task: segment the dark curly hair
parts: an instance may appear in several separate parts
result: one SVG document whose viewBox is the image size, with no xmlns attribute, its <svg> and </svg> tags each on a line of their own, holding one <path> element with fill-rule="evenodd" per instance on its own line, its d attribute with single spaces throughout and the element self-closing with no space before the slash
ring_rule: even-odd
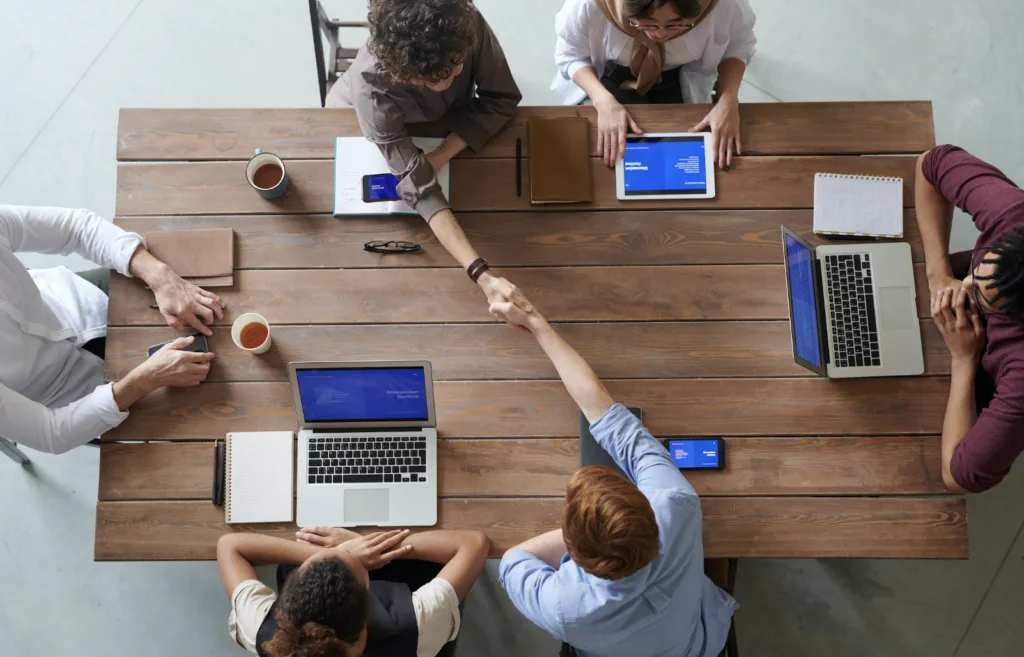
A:
<svg viewBox="0 0 1024 657">
<path fill-rule="evenodd" d="M 368 18 L 370 33 L 368 47 L 380 69 L 396 82 L 406 83 L 416 79 L 431 83 L 447 79 L 455 68 L 463 62 L 475 46 L 478 38 L 475 11 L 470 0 L 371 0 Z"/>
<path fill-rule="evenodd" d="M 368 620 L 369 610 L 369 592 L 343 560 L 334 557 L 315 561 L 292 573 L 281 593 L 276 614 L 278 629 L 273 638 L 262 646 L 270 657 L 344 657 L 349 646 L 356 644 Z"/>
<path fill-rule="evenodd" d="M 671 5 L 682 18 L 697 18 L 701 12 L 701 4 L 699 0 L 626 0 L 625 7 L 627 14 L 632 18 L 648 18 L 657 10 L 666 5 Z"/>
<path fill-rule="evenodd" d="M 995 293 L 987 297 L 989 302 L 995 310 L 1018 322 L 1024 322 L 1024 227 L 1017 226 L 1003 234 L 988 250 L 982 261 L 995 264 L 995 270 L 991 276 L 974 276 L 977 281 L 989 281 L 990 286 L 995 287 Z M 994 259 L 989 260 L 989 255 L 999 255 L 998 260 Z"/>
</svg>

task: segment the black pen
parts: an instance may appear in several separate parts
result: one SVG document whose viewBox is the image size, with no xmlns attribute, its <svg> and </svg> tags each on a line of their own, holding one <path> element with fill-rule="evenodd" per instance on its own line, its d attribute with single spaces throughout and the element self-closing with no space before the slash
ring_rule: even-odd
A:
<svg viewBox="0 0 1024 657">
<path fill-rule="evenodd" d="M 219 441 L 215 439 L 215 445 L 213 471 L 212 501 L 215 505 L 218 503 L 220 484 L 220 457 L 221 447 Z"/>
<path fill-rule="evenodd" d="M 522 142 L 521 138 L 516 138 L 516 193 L 517 197 L 521 197 L 522 187 Z"/>
</svg>

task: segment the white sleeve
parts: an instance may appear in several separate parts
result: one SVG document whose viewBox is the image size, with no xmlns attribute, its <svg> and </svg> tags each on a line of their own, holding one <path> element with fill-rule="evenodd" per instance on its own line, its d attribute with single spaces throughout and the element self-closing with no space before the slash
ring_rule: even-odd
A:
<svg viewBox="0 0 1024 657">
<path fill-rule="evenodd" d="M 254 654 L 258 654 L 256 644 L 258 631 L 269 613 L 272 606 L 276 599 L 276 594 L 268 587 L 258 580 L 245 580 L 238 585 L 232 595 L 232 610 L 229 617 L 229 634 L 239 646 Z"/>
<path fill-rule="evenodd" d="M 412 596 L 418 631 L 417 657 L 435 657 L 444 645 L 458 636 L 461 622 L 458 597 L 452 586 L 447 580 L 436 578 L 413 592 Z"/>
<path fill-rule="evenodd" d="M 143 241 L 139 235 L 127 232 L 88 210 L 59 208 L 0 205 L 0 241 L 5 241 L 12 252 L 31 252 L 67 255 L 75 253 L 95 262 L 103 267 L 113 269 L 128 277 L 129 262 L 136 249 Z"/>
<path fill-rule="evenodd" d="M 590 41 L 588 11 L 589 0 L 568 0 L 556 16 L 555 23 L 556 35 L 555 58 L 556 68 L 561 76 L 568 80 L 572 80 L 575 73 L 581 68 L 594 65 L 590 50 Z"/>
<path fill-rule="evenodd" d="M 748 66 L 756 51 L 757 38 L 754 32 L 756 17 L 747 0 L 737 0 L 736 5 L 732 13 L 729 28 L 730 38 L 729 43 L 723 56 L 723 60 L 732 58 L 741 60 Z"/>
<path fill-rule="evenodd" d="M 119 410 L 113 399 L 112 384 L 106 384 L 97 387 L 92 393 L 65 406 L 52 410 L 0 384 L 0 436 L 19 444 L 44 452 L 60 454 L 96 438 L 118 425 L 128 417 L 128 413 Z"/>
</svg>

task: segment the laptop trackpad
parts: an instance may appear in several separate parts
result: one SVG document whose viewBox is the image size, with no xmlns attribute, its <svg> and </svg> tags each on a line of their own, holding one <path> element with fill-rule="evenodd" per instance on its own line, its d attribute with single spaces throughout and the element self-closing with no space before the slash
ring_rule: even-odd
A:
<svg viewBox="0 0 1024 657">
<path fill-rule="evenodd" d="M 903 287 L 880 288 L 878 306 L 880 317 L 880 328 L 888 330 L 902 330 L 913 329 L 916 315 L 916 309 L 913 305 L 913 295 L 910 288 Z"/>
<path fill-rule="evenodd" d="M 344 523 L 373 524 L 385 523 L 389 521 L 389 503 L 390 491 L 386 489 L 349 489 L 344 492 Z"/>
</svg>

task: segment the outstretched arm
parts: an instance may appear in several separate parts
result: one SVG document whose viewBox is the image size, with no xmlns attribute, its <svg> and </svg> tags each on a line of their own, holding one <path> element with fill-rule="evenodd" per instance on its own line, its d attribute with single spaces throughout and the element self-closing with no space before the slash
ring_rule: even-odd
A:
<svg viewBox="0 0 1024 657">
<path fill-rule="evenodd" d="M 915 195 L 916 217 L 925 253 L 926 271 L 932 296 L 942 289 L 949 287 L 957 291 L 960 286 L 954 279 L 949 256 L 949 249 L 953 212 L 953 206 L 925 176 L 922 167 L 928 152 L 918 157 L 915 180 Z"/>
<path fill-rule="evenodd" d="M 534 335 L 538 343 L 555 367 L 566 389 L 591 423 L 602 417 L 615 402 L 586 361 L 570 346 L 566 343 L 537 311 L 526 312 L 511 303 L 493 303 L 490 307 L 492 314 L 514 325 L 523 327 Z"/>
</svg>

